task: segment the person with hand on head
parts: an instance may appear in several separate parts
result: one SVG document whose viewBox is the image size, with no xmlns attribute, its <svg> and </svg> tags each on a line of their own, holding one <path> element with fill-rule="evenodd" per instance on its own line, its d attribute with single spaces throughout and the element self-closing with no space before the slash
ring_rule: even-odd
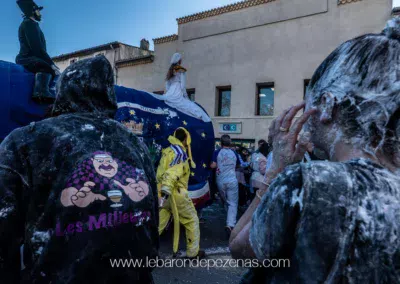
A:
<svg viewBox="0 0 400 284">
<path fill-rule="evenodd" d="M 190 174 L 190 168 L 195 168 L 196 166 L 193 160 L 191 150 L 191 137 L 189 132 L 184 128 L 180 126 L 168 139 L 171 145 L 162 151 L 162 156 L 157 171 L 157 180 L 159 191 L 160 219 L 159 232 L 161 235 L 172 215 L 174 224 L 173 255 L 177 256 L 179 241 L 179 231 L 181 223 L 185 227 L 186 233 L 187 257 L 192 259 L 205 257 L 205 252 L 200 249 L 200 234 L 199 219 L 194 205 L 188 193 L 188 185 Z"/>
<path fill-rule="evenodd" d="M 189 99 L 186 89 L 186 75 L 187 69 L 182 66 L 182 61 L 183 61 L 181 53 L 174 53 L 171 59 L 171 64 L 168 70 L 166 77 L 166 91 L 165 96 L 172 98 L 174 97 L 178 98 L 182 98 Z"/>
<path fill-rule="evenodd" d="M 39 6 L 31 0 L 18 0 L 17 3 L 24 15 L 24 19 L 19 28 L 19 33 L 20 51 L 16 58 L 16 63 L 21 65 L 29 71 L 35 74 L 35 82 L 32 99 L 40 103 L 52 103 L 56 97 L 49 91 L 49 86 L 51 82 L 56 76 L 60 75 L 60 71 L 47 52 L 45 37 L 39 25 L 42 18 L 41 11 L 44 8 Z"/>
<path fill-rule="evenodd" d="M 230 248 L 234 257 L 253 257 L 262 261 L 268 259 L 288 259 L 291 267 L 271 268 L 252 269 L 243 279 L 241 283 L 399 283 L 400 251 L 400 174 L 400 83 L 398 73 L 400 66 L 400 18 L 393 18 L 381 34 L 367 34 L 345 42 L 329 55 L 315 72 L 307 89 L 306 102 L 287 109 L 272 123 L 269 134 L 273 143 L 273 165 L 266 173 L 268 190 L 261 191 L 235 228 L 230 241 Z M 300 163 L 306 151 L 311 151 L 326 160 Z M 304 108 L 306 112 L 294 122 L 294 116 Z"/>
<path fill-rule="evenodd" d="M 204 121 L 205 122 L 210 122 L 211 120 L 207 113 L 198 105 L 194 102 L 189 99 L 186 88 L 186 76 L 187 70 L 182 65 L 183 59 L 181 53 L 175 53 L 171 58 L 170 65 L 166 77 L 166 82 L 165 87 L 166 91 L 164 95 L 158 98 L 164 100 L 165 100 L 166 104 L 188 115 Z"/>
</svg>

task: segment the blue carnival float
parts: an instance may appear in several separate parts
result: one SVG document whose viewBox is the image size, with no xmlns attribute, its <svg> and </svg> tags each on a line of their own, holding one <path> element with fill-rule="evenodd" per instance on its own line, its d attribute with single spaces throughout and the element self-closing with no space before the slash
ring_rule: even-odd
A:
<svg viewBox="0 0 400 284">
<path fill-rule="evenodd" d="M 190 132 L 192 139 L 192 149 L 193 159 L 197 166 L 196 169 L 192 169 L 189 185 L 189 194 L 197 208 L 204 207 L 210 198 L 208 181 L 209 173 L 209 166 L 214 148 L 214 134 L 212 122 L 206 122 L 179 111 L 156 95 L 138 90 L 117 86 L 115 90 L 118 103 L 118 109 L 115 119 L 123 124 L 140 137 L 147 146 L 156 167 L 161 156 L 161 150 L 169 145 L 167 138 L 179 127 L 184 127 Z M 34 82 L 34 75 L 18 65 L 0 60 L 0 141 L 4 139 L 10 132 L 19 127 L 25 126 L 32 122 L 39 121 L 43 119 L 50 106 L 37 104 L 31 100 L 31 96 Z M 54 91 L 54 85 L 50 88 Z"/>
</svg>

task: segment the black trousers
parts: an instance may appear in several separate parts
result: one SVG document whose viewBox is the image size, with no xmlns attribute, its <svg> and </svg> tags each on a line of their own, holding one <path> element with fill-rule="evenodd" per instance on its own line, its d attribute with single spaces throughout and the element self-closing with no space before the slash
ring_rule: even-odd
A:
<svg viewBox="0 0 400 284">
<path fill-rule="evenodd" d="M 45 61 L 37 57 L 28 57 L 30 58 L 26 58 L 18 60 L 17 61 L 16 63 L 21 65 L 25 67 L 24 68 L 33 73 L 46 73 L 51 74 L 54 79 L 55 75 L 55 71 L 52 68 L 50 64 L 49 64 Z"/>
</svg>

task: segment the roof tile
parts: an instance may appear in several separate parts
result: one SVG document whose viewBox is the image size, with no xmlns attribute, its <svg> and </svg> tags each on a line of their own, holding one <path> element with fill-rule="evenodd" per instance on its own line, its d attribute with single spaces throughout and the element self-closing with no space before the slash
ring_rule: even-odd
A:
<svg viewBox="0 0 400 284">
<path fill-rule="evenodd" d="M 338 5 L 342 5 L 354 2 L 358 2 L 363 0 L 338 0 Z"/>
<path fill-rule="evenodd" d="M 53 57 L 51 58 L 55 61 L 62 61 L 73 57 L 77 57 L 90 54 L 94 52 L 111 49 L 112 46 L 112 48 L 116 48 L 122 45 L 129 46 L 136 48 L 139 48 L 127 44 L 116 41 L 109 43 L 92 47 L 72 52 L 71 53 L 63 54 Z"/>
<path fill-rule="evenodd" d="M 116 63 L 116 67 L 120 68 L 125 67 L 138 65 L 152 63 L 154 60 L 154 55 L 144 55 L 146 56 L 137 57 L 129 59 L 117 61 Z"/>
<path fill-rule="evenodd" d="M 176 34 L 172 34 L 174 35 L 171 35 L 163 37 L 153 39 L 155 45 L 156 44 L 160 44 L 164 43 L 178 40 L 178 35 Z"/>
<path fill-rule="evenodd" d="M 183 17 L 177 19 L 178 24 L 183 24 L 194 21 L 223 14 L 251 7 L 276 1 L 277 0 L 246 0 L 218 8 L 216 8 L 202 12 L 190 15 Z"/>
</svg>

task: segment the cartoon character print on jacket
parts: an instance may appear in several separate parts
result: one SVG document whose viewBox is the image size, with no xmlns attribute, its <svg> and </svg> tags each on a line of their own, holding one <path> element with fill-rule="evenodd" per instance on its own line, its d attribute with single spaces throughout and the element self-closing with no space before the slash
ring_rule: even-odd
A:
<svg viewBox="0 0 400 284">
<path fill-rule="evenodd" d="M 144 175 L 144 172 L 129 165 L 125 162 L 114 159 L 110 153 L 104 152 L 95 152 L 92 157 L 82 162 L 79 166 L 73 173 L 69 179 L 66 187 L 61 194 L 60 201 L 64 207 L 75 206 L 84 208 L 94 202 L 104 202 L 109 198 L 112 202 L 111 207 L 119 207 L 123 205 L 119 203 L 126 196 L 134 202 L 138 202 L 145 198 L 149 193 L 149 186 Z M 95 188 L 99 191 L 104 191 L 104 193 L 95 193 L 91 190 Z"/>
</svg>

